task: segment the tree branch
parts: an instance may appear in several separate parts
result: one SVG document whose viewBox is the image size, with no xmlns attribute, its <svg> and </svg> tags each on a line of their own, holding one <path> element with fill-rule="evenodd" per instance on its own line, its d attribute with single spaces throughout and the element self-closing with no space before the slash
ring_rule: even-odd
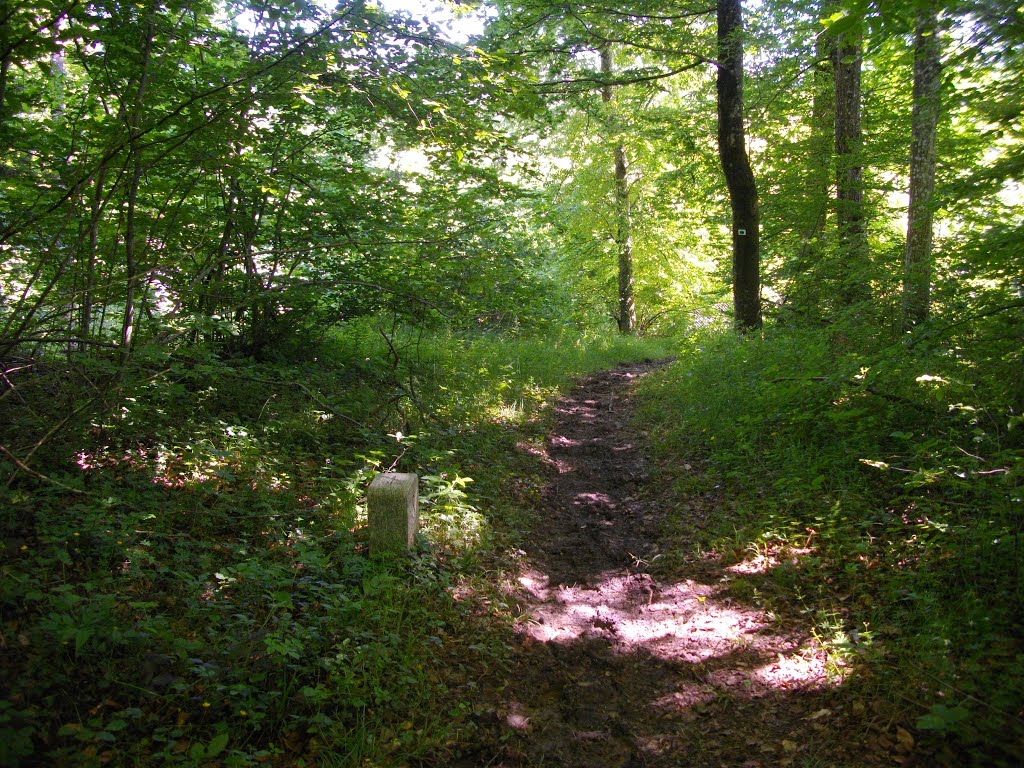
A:
<svg viewBox="0 0 1024 768">
<path fill-rule="evenodd" d="M 81 495 L 86 494 L 83 490 L 70 487 L 39 472 L 32 469 L 19 459 L 9 450 L 4 445 L 0 444 L 0 451 L 8 457 L 16 466 L 20 470 L 32 476 L 59 487 L 69 492 Z M 10 487 L 17 475 L 16 471 L 9 476 L 6 487 Z"/>
<path fill-rule="evenodd" d="M 639 76 L 628 78 L 584 77 L 566 78 L 560 80 L 546 81 L 533 84 L 537 88 L 554 88 L 554 86 L 569 86 L 579 84 L 591 87 L 595 85 L 609 86 L 616 86 L 629 85 L 655 81 L 668 78 L 713 62 L 700 58 L 699 60 L 678 68 L 645 76 Z"/>
</svg>

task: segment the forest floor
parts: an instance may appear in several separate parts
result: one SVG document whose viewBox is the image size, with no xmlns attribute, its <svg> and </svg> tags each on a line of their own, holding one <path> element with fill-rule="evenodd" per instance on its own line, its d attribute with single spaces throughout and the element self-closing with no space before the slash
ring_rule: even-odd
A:
<svg viewBox="0 0 1024 768">
<path fill-rule="evenodd" d="M 715 555 L 693 556 L 664 568 L 659 555 L 669 500 L 650 478 L 644 456 L 644 439 L 633 420 L 632 386 L 660 363 L 622 365 L 584 379 L 555 405 L 555 427 L 546 440 L 544 460 L 551 472 L 517 577 L 509 587 L 519 607 L 513 665 L 504 682 L 492 684 L 474 745 L 467 745 L 456 766 L 572 766 L 585 767 L 879 765 L 915 765 L 912 735 L 846 687 L 844 671 L 830 667 L 830 657 L 814 638 L 806 608 L 795 601 L 790 615 L 770 612 L 730 594 L 733 579 L 758 579 L 772 563 L 761 557 L 730 564 Z M 694 525 L 715 512 L 720 500 L 707 496 L 686 502 Z"/>
</svg>

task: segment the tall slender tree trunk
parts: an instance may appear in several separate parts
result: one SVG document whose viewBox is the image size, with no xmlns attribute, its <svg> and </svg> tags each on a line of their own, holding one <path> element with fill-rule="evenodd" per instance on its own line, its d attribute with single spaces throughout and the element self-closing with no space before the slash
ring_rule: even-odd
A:
<svg viewBox="0 0 1024 768">
<path fill-rule="evenodd" d="M 626 149 L 620 137 L 616 139 L 614 151 L 615 229 L 614 239 L 617 247 L 618 265 L 618 314 L 617 319 L 619 331 L 624 334 L 631 334 L 635 332 L 637 324 L 634 291 L 632 222 Z M 613 73 L 612 46 L 606 42 L 600 49 L 602 74 L 609 78 Z M 610 106 L 614 104 L 614 90 L 612 84 L 605 84 L 602 88 L 602 101 Z"/>
<path fill-rule="evenodd" d="M 88 339 L 92 332 L 93 320 L 93 313 L 96 285 L 96 272 L 97 252 L 99 237 L 99 225 L 104 206 L 104 188 L 107 169 L 105 161 L 97 170 L 94 176 L 94 187 L 90 205 L 90 218 L 88 226 L 88 234 L 84 284 L 80 310 L 80 318 L 79 335 L 83 340 Z"/>
<path fill-rule="evenodd" d="M 829 40 L 825 31 L 818 33 L 815 43 L 815 62 L 812 85 L 811 142 L 811 155 L 806 190 L 809 215 L 808 226 L 804 233 L 805 242 L 810 243 L 823 233 L 829 202 L 829 191 L 832 179 L 830 174 L 833 152 L 835 112 L 834 89 L 834 68 Z"/>
<path fill-rule="evenodd" d="M 131 353 L 136 325 L 136 296 L 139 275 L 137 241 L 137 220 L 136 211 L 142 172 L 141 154 L 139 144 L 142 111 L 147 89 L 154 31 L 152 23 L 146 22 L 138 84 L 129 120 L 129 166 L 131 173 L 126 196 L 126 221 L 124 242 L 126 275 L 125 304 L 121 337 L 121 361 L 126 361 Z"/>
<path fill-rule="evenodd" d="M 63 51 L 59 48 L 50 55 L 50 76 L 48 85 L 51 92 L 51 111 L 55 117 L 63 117 L 66 111 L 67 65 Z M 54 27 L 53 34 L 59 47 L 59 31 Z"/>
<path fill-rule="evenodd" d="M 718 68 L 717 77 L 718 127 L 719 153 L 729 193 L 732 212 L 733 290 L 736 328 L 747 330 L 759 328 L 762 323 L 760 295 L 759 236 L 759 211 L 756 185 L 746 148 L 743 107 L 743 69 L 742 0 L 717 0 L 717 15 Z"/>
<path fill-rule="evenodd" d="M 930 289 L 932 274 L 933 201 L 937 157 L 936 138 L 940 107 L 941 45 L 938 36 L 938 17 L 936 5 L 932 3 L 918 18 L 914 48 L 914 75 L 908 223 L 904 265 L 902 305 L 904 328 L 908 328 L 927 319 L 930 309 Z"/>
<path fill-rule="evenodd" d="M 815 42 L 812 78 L 810 83 L 811 109 L 807 147 L 808 160 L 805 171 L 801 218 L 797 223 L 801 241 L 799 250 L 793 259 L 790 271 L 792 286 L 788 298 L 797 309 L 804 312 L 815 310 L 820 304 L 821 287 L 818 283 L 814 269 L 822 252 L 821 239 L 826 227 L 831 202 L 830 191 L 833 179 L 834 125 L 834 84 L 833 61 L 831 54 L 831 40 L 826 30 L 818 32 Z"/>
<path fill-rule="evenodd" d="M 867 270 L 868 253 L 863 193 L 861 90 L 862 40 L 860 32 L 849 31 L 841 34 L 835 39 L 832 51 L 835 97 L 835 138 L 837 202 L 837 226 L 840 246 L 839 293 L 844 304 L 851 305 L 870 298 Z"/>
<path fill-rule="evenodd" d="M 5 52 L 0 61 L 0 127 L 6 121 L 6 100 L 8 75 L 12 61 L 12 54 L 8 51 L 10 34 L 7 21 L 11 13 L 9 0 L 0 0 L 0 20 L 4 20 L 0 25 L 0 51 Z"/>
</svg>

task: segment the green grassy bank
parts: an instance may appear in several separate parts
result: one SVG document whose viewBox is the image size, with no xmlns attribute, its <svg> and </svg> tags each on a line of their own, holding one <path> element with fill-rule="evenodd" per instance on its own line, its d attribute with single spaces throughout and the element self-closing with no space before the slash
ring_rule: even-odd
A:
<svg viewBox="0 0 1024 768">
<path fill-rule="evenodd" d="M 693 339 L 674 366 L 649 378 L 643 384 L 644 413 L 662 480 L 672 487 L 665 503 L 679 509 L 668 536 L 677 542 L 663 566 L 709 554 L 730 562 L 759 555 L 773 566 L 751 595 L 767 609 L 804 615 L 852 686 L 891 703 L 944 765 L 1019 765 L 1024 756 L 1024 601 L 1022 527 L 1024 453 L 1014 383 L 1020 355 L 1004 335 L 880 346 L 872 350 L 837 352 L 834 337 L 819 330 L 769 330 L 762 340 L 717 333 Z M 695 516 L 693 500 L 703 498 L 714 514 Z M 739 578 L 730 589 L 749 592 L 755 587 Z"/>
</svg>

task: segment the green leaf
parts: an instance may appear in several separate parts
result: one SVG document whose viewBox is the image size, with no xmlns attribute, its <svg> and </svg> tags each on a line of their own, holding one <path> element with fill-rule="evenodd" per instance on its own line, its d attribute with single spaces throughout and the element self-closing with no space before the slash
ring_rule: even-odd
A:
<svg viewBox="0 0 1024 768">
<path fill-rule="evenodd" d="M 919 717 L 917 721 L 917 727 L 922 730 L 948 731 L 953 726 L 969 718 L 970 712 L 960 704 L 950 708 L 943 704 L 936 704 L 931 707 L 930 712 Z"/>
<path fill-rule="evenodd" d="M 211 758 L 216 756 L 224 750 L 228 743 L 230 736 L 226 731 L 218 734 L 208 743 L 206 750 L 206 756 Z"/>
<path fill-rule="evenodd" d="M 820 21 L 821 23 L 830 34 L 837 36 L 853 30 L 859 26 L 862 21 L 859 17 L 846 11 L 841 11 Z"/>
</svg>

